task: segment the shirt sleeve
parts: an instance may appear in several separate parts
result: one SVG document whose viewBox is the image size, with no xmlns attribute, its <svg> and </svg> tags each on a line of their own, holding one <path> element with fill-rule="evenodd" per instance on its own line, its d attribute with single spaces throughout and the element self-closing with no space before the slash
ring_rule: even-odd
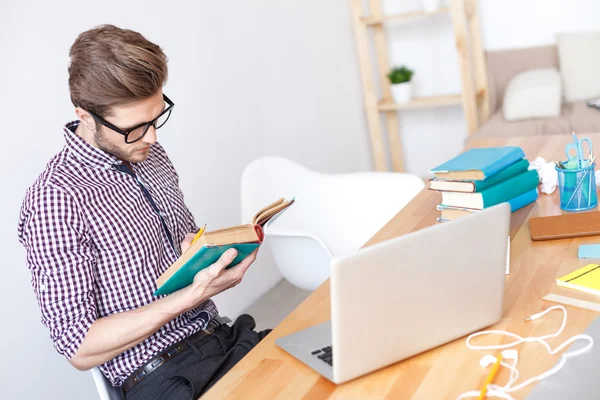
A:
<svg viewBox="0 0 600 400">
<path fill-rule="evenodd" d="M 51 338 L 57 351 L 70 359 L 78 350 L 90 327 L 97 318 L 94 285 L 95 252 L 89 236 L 85 220 L 72 197 L 61 190 L 50 186 L 31 188 L 22 205 L 18 230 L 20 241 L 26 249 L 26 261 L 31 274 L 31 280 L 41 313 L 41 322 L 49 329 Z"/>
</svg>

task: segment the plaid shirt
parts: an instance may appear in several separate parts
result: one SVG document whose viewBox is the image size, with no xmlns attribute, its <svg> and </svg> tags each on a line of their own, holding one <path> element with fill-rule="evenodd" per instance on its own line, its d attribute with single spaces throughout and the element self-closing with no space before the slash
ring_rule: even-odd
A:
<svg viewBox="0 0 600 400">
<path fill-rule="evenodd" d="M 19 239 L 26 249 L 26 261 L 32 277 L 32 284 L 41 312 L 41 321 L 49 329 L 51 338 L 58 352 L 69 358 L 75 354 L 94 321 L 99 318 L 138 308 L 156 300 L 152 294 L 156 289 L 155 281 L 180 255 L 180 244 L 186 234 L 198 229 L 190 212 L 185 205 L 178 183 L 178 176 L 165 151 L 157 142 L 153 145 L 146 160 L 132 165 L 135 175 L 127 173 L 120 159 L 90 145 L 74 133 L 79 122 L 75 120 L 64 127 L 66 146 L 49 161 L 45 170 L 27 191 L 22 205 L 18 230 Z M 147 339 L 99 367 L 115 386 L 120 385 L 131 373 L 158 353 L 203 328 L 218 312 L 210 300 L 170 321 Z"/>
</svg>

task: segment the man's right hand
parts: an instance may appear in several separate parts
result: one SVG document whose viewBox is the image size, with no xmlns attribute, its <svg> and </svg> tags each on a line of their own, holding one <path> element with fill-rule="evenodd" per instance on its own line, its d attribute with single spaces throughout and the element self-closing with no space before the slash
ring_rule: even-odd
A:
<svg viewBox="0 0 600 400">
<path fill-rule="evenodd" d="M 109 361 L 124 351 L 136 345 L 144 340 L 178 315 L 197 306 L 217 294 L 240 283 L 245 272 L 256 258 L 257 250 L 252 253 L 239 264 L 229 269 L 224 270 L 235 259 L 237 252 L 233 249 L 224 253 L 217 262 L 197 273 L 192 284 L 170 295 L 138 308 L 97 319 L 92 325 L 75 355 L 69 360 L 77 369 L 86 370 Z"/>
<path fill-rule="evenodd" d="M 256 258 L 258 249 L 255 250 L 237 265 L 229 269 L 225 269 L 234 260 L 237 255 L 237 251 L 233 247 L 224 253 L 214 264 L 198 272 L 195 276 L 192 284 L 186 288 L 181 290 L 187 292 L 188 303 L 187 310 L 197 306 L 215 295 L 235 286 L 240 283 L 246 271 Z"/>
</svg>

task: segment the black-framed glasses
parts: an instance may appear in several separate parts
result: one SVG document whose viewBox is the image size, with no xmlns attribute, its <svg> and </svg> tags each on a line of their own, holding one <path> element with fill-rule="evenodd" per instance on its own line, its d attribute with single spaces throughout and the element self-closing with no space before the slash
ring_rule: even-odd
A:
<svg viewBox="0 0 600 400">
<path fill-rule="evenodd" d="M 105 120 L 101 117 L 90 111 L 86 110 L 97 122 L 124 136 L 125 142 L 129 144 L 133 143 L 143 138 L 151 126 L 153 126 L 158 129 L 164 125 L 170 117 L 174 104 L 167 96 L 163 94 L 163 99 L 167 105 L 160 115 L 151 121 L 139 124 L 129 129 L 124 130 L 119 128 Z"/>
</svg>

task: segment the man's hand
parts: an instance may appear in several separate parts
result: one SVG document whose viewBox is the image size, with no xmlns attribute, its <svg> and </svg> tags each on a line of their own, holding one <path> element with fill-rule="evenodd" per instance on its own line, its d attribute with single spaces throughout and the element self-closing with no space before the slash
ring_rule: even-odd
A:
<svg viewBox="0 0 600 400">
<path fill-rule="evenodd" d="M 193 239 L 194 239 L 195 235 L 194 233 L 188 233 L 180 245 L 182 254 L 184 253 L 191 247 Z"/>
<path fill-rule="evenodd" d="M 258 249 L 253 252 L 238 265 L 227 270 L 224 269 L 235 259 L 237 253 L 235 249 L 230 249 L 221 256 L 219 260 L 207 268 L 197 273 L 192 284 L 170 295 L 138 308 L 97 319 L 92 325 L 77 352 L 69 361 L 78 369 L 86 370 L 109 361 L 126 350 L 140 343 L 178 315 L 195 307 L 217 294 L 240 283 L 245 272 L 255 259 Z M 187 243 L 191 243 L 194 234 L 186 236 Z"/>
<path fill-rule="evenodd" d="M 241 282 L 246 271 L 255 260 L 257 255 L 258 249 L 254 251 L 244 259 L 237 265 L 226 270 L 225 268 L 234 260 L 237 255 L 237 251 L 232 248 L 224 253 L 214 264 L 200 271 L 195 275 L 193 283 L 181 291 L 187 291 L 189 301 L 187 309 L 193 308 L 217 294 L 237 285 Z"/>
</svg>

